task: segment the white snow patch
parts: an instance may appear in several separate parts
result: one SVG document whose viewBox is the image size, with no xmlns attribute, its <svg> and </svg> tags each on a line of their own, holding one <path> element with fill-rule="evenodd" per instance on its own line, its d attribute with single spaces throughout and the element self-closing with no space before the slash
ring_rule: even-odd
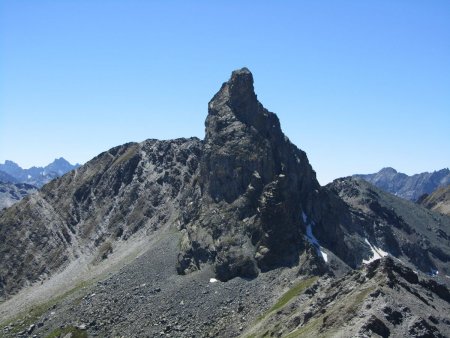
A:
<svg viewBox="0 0 450 338">
<path fill-rule="evenodd" d="M 315 225 L 313 221 L 312 221 L 308 223 L 308 220 L 306 214 L 302 211 L 302 215 L 303 221 L 306 225 L 307 223 L 306 234 L 306 238 L 316 249 L 318 256 L 322 257 L 322 259 L 326 262 L 328 262 L 328 256 L 321 247 L 317 238 L 313 235 L 312 228 Z"/>
<path fill-rule="evenodd" d="M 28 179 L 31 179 L 32 177 L 29 173 L 27 176 Z"/>
<path fill-rule="evenodd" d="M 388 256 L 389 254 L 381 249 L 374 246 L 367 240 L 367 238 L 366 237 L 365 242 L 368 244 L 372 251 L 373 255 L 372 257 L 367 260 L 363 260 L 363 264 L 368 264 L 383 257 Z"/>
<path fill-rule="evenodd" d="M 209 282 L 212 283 L 218 282 L 219 281 L 215 278 L 210 278 Z"/>
<path fill-rule="evenodd" d="M 305 213 L 303 211 L 302 213 L 302 218 L 304 223 L 306 224 L 307 222 L 307 217 Z"/>
<path fill-rule="evenodd" d="M 308 224 L 307 227 L 306 231 L 306 235 L 309 241 L 309 242 L 315 246 L 320 246 L 318 241 L 315 237 L 312 232 L 312 224 Z"/>
<path fill-rule="evenodd" d="M 430 269 L 431 271 L 429 275 L 433 277 L 437 276 L 439 273 L 439 271 L 432 268 Z"/>
</svg>

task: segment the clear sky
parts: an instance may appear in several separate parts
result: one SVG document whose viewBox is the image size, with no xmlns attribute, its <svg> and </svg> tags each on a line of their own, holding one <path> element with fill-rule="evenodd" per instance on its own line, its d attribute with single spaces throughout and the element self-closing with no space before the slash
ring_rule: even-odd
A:
<svg viewBox="0 0 450 338">
<path fill-rule="evenodd" d="M 22 166 L 45 165 L 61 155 L 71 162 L 85 162 L 99 153 L 119 144 L 151 138 L 165 139 L 194 136 L 203 137 L 207 103 L 234 69 L 246 66 L 254 73 L 256 93 L 264 106 L 278 115 L 284 132 L 297 146 L 306 151 L 321 183 L 325 184 L 335 178 L 356 173 L 371 173 L 389 165 L 408 174 L 439 169 L 450 166 L 450 1 L 397 0 L 337 1 L 188 1 L 10 0 L 0 0 L 0 163 L 9 158 Z"/>
</svg>

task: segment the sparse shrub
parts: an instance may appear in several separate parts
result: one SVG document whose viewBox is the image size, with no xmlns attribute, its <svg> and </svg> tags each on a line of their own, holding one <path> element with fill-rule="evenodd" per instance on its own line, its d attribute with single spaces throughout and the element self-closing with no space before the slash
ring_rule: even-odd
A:
<svg viewBox="0 0 450 338">
<path fill-rule="evenodd" d="M 113 251 L 112 243 L 109 239 L 101 244 L 98 250 L 98 253 L 95 260 L 94 259 L 94 263 L 98 263 L 103 260 L 107 259 L 110 253 L 111 254 Z"/>
<path fill-rule="evenodd" d="M 71 334 L 71 338 L 88 338 L 88 336 L 86 332 L 77 328 L 72 326 L 67 326 L 69 327 L 59 328 L 53 331 L 48 335 L 47 334 L 46 338 L 53 338 L 64 337 L 69 334 Z"/>
</svg>

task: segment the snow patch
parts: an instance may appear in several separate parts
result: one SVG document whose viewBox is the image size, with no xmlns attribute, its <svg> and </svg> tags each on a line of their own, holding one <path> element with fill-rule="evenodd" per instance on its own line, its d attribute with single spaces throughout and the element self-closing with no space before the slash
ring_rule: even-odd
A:
<svg viewBox="0 0 450 338">
<path fill-rule="evenodd" d="M 302 213 L 302 218 L 304 223 L 306 224 L 307 222 L 307 217 L 305 213 L 303 211 Z"/>
<path fill-rule="evenodd" d="M 209 282 L 211 283 L 215 283 L 219 281 L 215 278 L 210 278 Z"/>
<path fill-rule="evenodd" d="M 29 173 L 27 176 L 28 179 L 31 179 L 32 177 Z"/>
<path fill-rule="evenodd" d="M 368 244 L 371 249 L 373 255 L 372 256 L 372 257 L 367 260 L 363 260 L 363 264 L 368 264 L 381 258 L 389 255 L 388 253 L 384 251 L 380 248 L 378 248 L 373 245 L 365 238 L 365 242 Z"/>
<path fill-rule="evenodd" d="M 309 243 L 311 243 L 316 249 L 318 256 L 322 257 L 322 259 L 326 262 L 328 262 L 328 254 L 324 252 L 324 251 L 321 247 L 317 238 L 313 235 L 312 228 L 315 225 L 313 221 L 312 221 L 308 223 L 308 220 L 306 215 L 303 211 L 302 213 L 302 217 L 303 221 L 307 226 L 306 231 L 306 236 L 305 236 Z"/>
<path fill-rule="evenodd" d="M 432 268 L 431 267 L 429 275 L 433 277 L 437 276 L 439 273 L 439 271 Z"/>
</svg>

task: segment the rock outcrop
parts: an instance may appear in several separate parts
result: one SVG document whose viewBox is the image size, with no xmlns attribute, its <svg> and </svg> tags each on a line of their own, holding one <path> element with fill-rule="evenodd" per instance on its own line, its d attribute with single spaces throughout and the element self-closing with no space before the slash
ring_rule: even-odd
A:
<svg viewBox="0 0 450 338">
<path fill-rule="evenodd" d="M 275 311 L 268 312 L 246 331 L 245 336 L 260 337 L 270 336 L 289 337 L 337 336 L 348 337 L 447 337 L 450 333 L 447 315 L 437 309 L 448 308 L 450 293 L 448 288 L 438 284 L 433 280 L 419 278 L 415 272 L 391 258 L 387 257 L 370 263 L 363 269 L 350 272 L 339 279 L 331 278 L 321 278 L 311 285 L 306 280 L 296 285 L 305 285 L 299 292 Z M 295 286 L 285 294 L 292 294 L 292 290 L 299 287 Z"/>
<path fill-rule="evenodd" d="M 300 254 L 305 248 L 304 232 L 305 226 L 302 219 L 302 212 L 309 214 L 317 191 L 320 187 L 305 153 L 294 146 L 282 132 L 277 116 L 266 109 L 259 103 L 254 92 L 252 74 L 244 68 L 233 73 L 229 81 L 225 83 L 209 103 L 203 154 L 200 164 L 196 201 L 192 201 L 194 216 L 185 220 L 184 226 L 185 234 L 178 270 L 183 273 L 200 268 L 201 263 L 213 262 L 218 279 L 225 281 L 237 276 L 254 277 L 260 272 L 280 266 L 290 266 L 298 264 Z"/>
</svg>

